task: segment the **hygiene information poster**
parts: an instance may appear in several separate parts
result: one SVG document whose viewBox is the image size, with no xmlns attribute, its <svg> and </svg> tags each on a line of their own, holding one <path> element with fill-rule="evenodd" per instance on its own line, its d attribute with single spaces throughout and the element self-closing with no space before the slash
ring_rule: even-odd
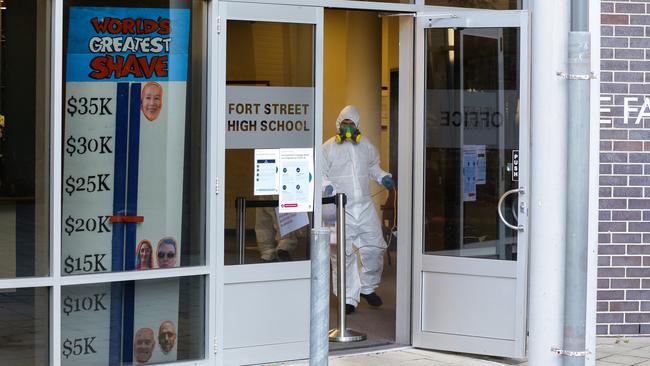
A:
<svg viewBox="0 0 650 366">
<path fill-rule="evenodd" d="M 313 177 L 313 149 L 309 148 L 301 148 L 297 149 L 280 149 L 280 162 L 279 167 L 280 183 L 279 206 L 279 213 L 300 212 L 309 212 L 313 211 L 314 182 Z"/>
<path fill-rule="evenodd" d="M 477 176 L 476 184 L 481 185 L 486 184 L 486 146 L 484 145 L 475 145 L 477 153 L 477 169 L 476 178 Z"/>
<path fill-rule="evenodd" d="M 62 229 L 62 269 L 65 275 L 178 267 L 181 257 L 182 204 L 190 15 L 190 9 L 95 7 L 70 7 L 69 15 L 66 64 Z M 62 294 L 64 305 L 62 316 L 62 365 L 142 364 L 176 361 L 176 337 L 160 338 L 160 333 L 175 333 L 178 321 L 179 279 L 161 281 L 127 282 L 121 285 L 74 286 L 64 288 Z"/>
<path fill-rule="evenodd" d="M 478 164 L 478 159 L 477 150 L 474 145 L 463 145 L 463 201 L 468 202 L 476 201 L 477 170 Z"/>
<path fill-rule="evenodd" d="M 474 173 L 476 180 L 476 185 L 481 185 L 486 184 L 486 145 L 464 145 L 464 152 L 468 152 L 470 155 L 476 154 L 476 169 Z"/>
<path fill-rule="evenodd" d="M 255 168 L 254 177 L 254 195 L 275 195 L 279 193 L 279 165 L 280 153 L 279 149 L 256 149 L 254 152 L 254 164 Z"/>
</svg>

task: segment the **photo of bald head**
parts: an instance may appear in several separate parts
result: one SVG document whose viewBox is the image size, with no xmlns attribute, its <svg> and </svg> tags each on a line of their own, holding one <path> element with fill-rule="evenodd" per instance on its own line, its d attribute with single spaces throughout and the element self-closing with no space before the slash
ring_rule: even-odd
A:
<svg viewBox="0 0 650 366">
<path fill-rule="evenodd" d="M 134 347 L 133 345 L 134 358 L 137 363 L 143 364 L 149 361 L 152 355 L 155 346 L 154 331 L 150 328 L 139 328 L 134 337 Z"/>
<path fill-rule="evenodd" d="M 168 354 L 173 348 L 176 342 L 177 335 L 176 328 L 173 322 L 167 320 L 162 323 L 159 328 L 158 335 L 158 341 L 161 349 L 164 354 Z"/>
</svg>

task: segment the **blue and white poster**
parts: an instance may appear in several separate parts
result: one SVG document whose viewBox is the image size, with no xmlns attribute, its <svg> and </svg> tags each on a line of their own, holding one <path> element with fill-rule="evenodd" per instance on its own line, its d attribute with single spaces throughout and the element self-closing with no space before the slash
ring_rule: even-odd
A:
<svg viewBox="0 0 650 366">
<path fill-rule="evenodd" d="M 476 201 L 476 196 L 477 192 L 476 188 L 477 182 L 477 177 L 478 157 L 477 150 L 474 145 L 463 145 L 463 202 L 472 202 Z"/>
<path fill-rule="evenodd" d="M 188 65 L 190 34 L 190 9 L 160 8 L 72 7 L 69 12 L 65 78 L 65 99 L 63 109 L 65 114 L 62 227 L 62 269 L 65 275 L 178 267 L 181 259 L 182 204 Z M 157 289 L 154 281 L 125 283 L 121 289 L 103 289 L 110 299 L 94 293 L 92 285 L 69 292 L 71 299 L 102 298 L 102 306 L 89 317 L 87 313 L 75 319 L 76 313 L 62 314 L 62 365 L 96 365 L 143 364 L 176 360 L 176 340 L 179 292 L 178 280 L 165 280 Z M 108 334 L 74 334 L 80 329 L 104 331 Z M 175 335 L 165 338 L 160 336 L 161 332 Z M 82 339 L 80 348 L 73 342 Z"/>
</svg>

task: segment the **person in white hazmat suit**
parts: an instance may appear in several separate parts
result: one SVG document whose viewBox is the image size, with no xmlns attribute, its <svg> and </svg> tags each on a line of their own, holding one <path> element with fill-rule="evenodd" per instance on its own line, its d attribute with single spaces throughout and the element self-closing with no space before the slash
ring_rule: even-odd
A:
<svg viewBox="0 0 650 366">
<path fill-rule="evenodd" d="M 275 208 L 259 208 L 256 213 L 255 229 L 258 249 L 263 262 L 283 262 L 292 260 L 291 254 L 298 244 L 298 239 L 295 232 L 290 233 L 281 238 L 280 234 L 280 230 Z M 264 199 L 270 199 L 275 198 L 272 196 L 261 197 Z"/>
<path fill-rule="evenodd" d="M 376 149 L 367 139 L 361 138 L 360 128 L 360 116 L 356 107 L 349 105 L 342 109 L 336 121 L 337 135 L 331 138 L 323 144 L 323 183 L 325 197 L 337 193 L 345 193 L 347 197 L 346 214 L 346 314 L 354 312 L 362 296 L 372 306 L 382 306 L 382 299 L 374 292 L 379 284 L 383 268 L 383 255 L 387 246 L 382 234 L 380 222 L 371 197 L 369 179 L 373 180 L 389 189 L 394 189 L 394 184 L 391 175 L 380 168 L 380 160 Z M 354 246 L 358 250 L 359 261 L 355 253 Z"/>
</svg>

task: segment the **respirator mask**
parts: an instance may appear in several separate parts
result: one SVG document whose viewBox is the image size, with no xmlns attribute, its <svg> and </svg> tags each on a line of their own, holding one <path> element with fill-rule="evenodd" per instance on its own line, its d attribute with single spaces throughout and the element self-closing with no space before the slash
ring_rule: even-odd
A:
<svg viewBox="0 0 650 366">
<path fill-rule="evenodd" d="M 338 132 L 335 137 L 337 143 L 342 143 L 345 141 L 352 141 L 353 143 L 357 143 L 361 140 L 362 136 L 360 131 L 356 127 L 353 123 L 341 123 Z"/>
</svg>

